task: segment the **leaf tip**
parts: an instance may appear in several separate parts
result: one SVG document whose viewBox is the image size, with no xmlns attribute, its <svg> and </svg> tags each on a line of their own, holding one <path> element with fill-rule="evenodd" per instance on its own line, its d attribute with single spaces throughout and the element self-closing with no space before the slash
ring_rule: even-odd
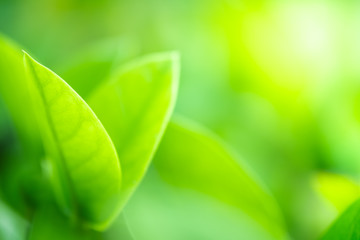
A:
<svg viewBox="0 0 360 240">
<path fill-rule="evenodd" d="M 170 59 L 174 62 L 175 62 L 179 63 L 180 59 L 180 55 L 179 51 L 172 51 L 168 53 Z"/>
<path fill-rule="evenodd" d="M 180 75 L 180 59 L 181 61 L 180 53 L 177 51 L 172 51 L 167 54 L 169 54 L 169 58 L 173 65 L 173 70 L 175 71 L 176 75 Z"/>
<path fill-rule="evenodd" d="M 23 57 L 25 65 L 26 66 L 30 66 L 28 65 L 35 61 L 36 62 L 26 51 L 22 49 L 22 52 L 24 57 Z"/>
<path fill-rule="evenodd" d="M 32 59 L 30 55 L 24 50 L 23 49 L 21 50 L 24 56 L 24 59 Z"/>
<path fill-rule="evenodd" d="M 163 61 L 167 62 L 172 65 L 173 65 L 174 68 L 179 69 L 180 67 L 180 53 L 177 51 L 169 51 L 171 52 L 159 53 L 158 55 L 158 59 L 159 61 Z"/>
<path fill-rule="evenodd" d="M 173 93 L 176 97 L 177 94 L 180 77 L 180 58 L 181 60 L 180 53 L 177 51 L 168 51 L 170 52 L 160 53 L 158 55 L 158 61 L 161 61 L 167 65 L 168 65 L 169 69 L 171 69 L 172 73 L 172 79 L 171 77 Z"/>
</svg>

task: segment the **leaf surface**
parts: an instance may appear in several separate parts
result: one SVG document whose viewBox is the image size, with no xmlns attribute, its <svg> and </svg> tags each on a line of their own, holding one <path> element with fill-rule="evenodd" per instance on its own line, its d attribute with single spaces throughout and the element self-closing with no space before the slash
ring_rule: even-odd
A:
<svg viewBox="0 0 360 240">
<path fill-rule="evenodd" d="M 78 217 L 87 224 L 95 228 L 103 229 L 113 217 L 113 211 L 117 208 L 121 182 L 121 170 L 116 151 L 110 138 L 101 123 L 91 109 L 83 100 L 69 85 L 53 72 L 32 59 L 29 55 L 25 54 L 25 62 L 29 76 L 29 85 L 38 114 L 39 124 L 49 163 L 49 170 L 56 196 L 58 201 L 67 214 Z"/>
<path fill-rule="evenodd" d="M 104 125 L 113 141 L 119 155 L 123 171 L 123 180 L 120 205 L 123 207 L 143 177 L 162 136 L 166 127 L 174 107 L 177 93 L 179 68 L 178 58 L 177 54 L 171 53 L 149 55 L 125 66 L 115 73 L 109 81 L 95 92 L 88 101 L 89 104 Z"/>
<path fill-rule="evenodd" d="M 207 196 L 241 211 L 256 222 L 272 236 L 276 239 L 283 239 L 286 235 L 283 224 L 282 216 L 274 199 L 245 167 L 238 164 L 233 154 L 218 140 L 204 129 L 186 121 L 172 121 L 168 127 L 154 159 L 153 164 L 155 169 L 163 181 L 171 185 L 176 191 L 187 190 Z M 167 193 L 162 193 L 162 198 L 166 199 Z M 225 219 L 222 219 L 218 222 L 224 224 Z M 157 189 L 157 184 L 154 183 L 153 189 Z M 164 200 L 162 204 L 170 204 Z M 208 229 L 212 229 L 209 224 Z M 149 193 L 153 192 L 148 189 Z"/>
</svg>

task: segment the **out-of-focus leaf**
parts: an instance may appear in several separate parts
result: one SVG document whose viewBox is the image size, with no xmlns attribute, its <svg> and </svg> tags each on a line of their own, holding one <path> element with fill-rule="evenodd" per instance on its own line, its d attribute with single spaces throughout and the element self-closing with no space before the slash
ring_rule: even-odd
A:
<svg viewBox="0 0 360 240">
<path fill-rule="evenodd" d="M 191 125 L 177 122 L 171 122 L 168 127 L 153 161 L 154 168 L 162 179 L 170 185 L 165 185 L 159 180 L 154 181 L 141 191 L 143 195 L 130 202 L 129 219 L 133 218 L 131 223 L 137 226 L 144 231 L 157 239 L 236 239 L 240 236 L 245 239 L 256 239 L 256 237 L 247 234 L 241 235 L 242 231 L 247 231 L 248 226 L 238 231 L 233 229 L 228 233 L 222 231 L 223 237 L 216 238 L 223 227 L 227 229 L 233 222 L 236 217 L 232 216 L 217 215 L 215 209 L 216 204 L 205 201 L 203 206 L 208 206 L 204 211 L 198 201 L 193 202 L 186 197 L 180 195 L 176 198 L 169 197 L 179 192 L 186 191 L 192 194 L 211 198 L 218 204 L 217 209 L 221 208 L 218 203 L 224 203 L 222 211 L 227 208 L 234 212 L 242 212 L 257 223 L 260 228 L 259 233 L 264 232 L 276 239 L 283 239 L 286 235 L 282 221 L 282 217 L 277 205 L 271 195 L 267 193 L 254 177 L 238 164 L 233 155 L 218 140 L 202 129 Z M 163 222 L 167 226 L 160 229 L 153 229 L 150 221 L 146 221 L 146 215 L 151 213 L 146 212 L 141 215 L 136 214 L 137 209 L 144 211 L 152 205 L 161 205 L 159 212 L 154 212 L 155 221 Z M 184 229 L 180 229 L 187 221 L 192 222 Z M 239 227 L 248 225 L 251 220 L 243 225 L 237 220 Z M 156 200 L 152 200 L 152 195 L 156 196 Z M 175 209 L 166 209 L 170 205 Z M 183 238 L 175 236 L 179 233 Z M 195 223 L 197 228 L 191 228 Z M 186 221 L 182 218 L 187 215 Z M 141 199 L 146 199 L 150 204 Z M 175 199 L 181 199 L 178 203 Z M 189 206 L 194 207 L 190 211 Z M 219 219 L 212 221 L 214 217 Z M 180 208 L 183 203 L 184 209 Z M 187 232 L 185 237 L 183 231 Z M 214 211 L 213 216 L 210 212 Z"/>
<path fill-rule="evenodd" d="M 34 177 L 38 176 L 40 172 L 39 160 L 42 153 L 40 138 L 36 122 L 29 99 L 29 95 L 24 68 L 23 57 L 20 48 L 18 47 L 8 39 L 0 34 L 0 97 L 4 104 L 4 111 L 1 118 L 6 119 L 6 126 L 4 138 L 4 144 L 1 155 L 0 178 L 0 187 L 3 192 L 3 200 L 23 215 L 28 215 L 30 209 L 25 203 L 25 193 L 27 190 L 24 184 Z"/>
<path fill-rule="evenodd" d="M 3 103 L 1 97 L 0 99 L 0 155 L 1 153 L 2 148 L 1 144 L 7 134 L 6 135 L 7 130 L 6 111 L 5 111 Z"/>
<path fill-rule="evenodd" d="M 7 155 L 11 148 L 14 144 L 13 127 L 11 126 L 9 113 L 8 112 L 0 96 L 0 165 L 3 161 L 3 156 L 4 158 L 6 154 Z"/>
<path fill-rule="evenodd" d="M 101 229 L 107 225 L 109 220 L 114 217 L 114 211 L 117 205 L 121 183 L 121 171 L 116 151 L 110 138 L 101 123 L 86 103 L 82 99 L 70 86 L 54 73 L 32 59 L 29 55 L 25 54 L 25 63 L 28 68 L 30 88 L 38 114 L 39 124 L 50 165 L 51 177 L 57 199 L 67 214 L 78 216 L 90 226 Z"/>
<path fill-rule="evenodd" d="M 358 200 L 350 206 L 332 225 L 321 239 L 324 240 L 356 240 L 360 239 L 360 200 Z"/>
<path fill-rule="evenodd" d="M 137 51 L 132 40 L 131 42 L 124 39 L 115 39 L 113 40 L 108 40 L 97 43 L 85 48 L 73 57 L 59 71 L 59 75 L 84 99 L 91 95 L 94 89 L 110 76 L 111 71 L 114 70 L 113 67 L 117 66 L 128 58 L 136 55 Z"/>
<path fill-rule="evenodd" d="M 29 236 L 29 240 L 49 240 L 47 239 L 60 240 L 66 239 L 69 240 L 111 240 L 116 239 L 127 240 L 133 240 L 132 235 L 129 230 L 123 215 L 119 216 L 109 229 L 104 232 L 99 232 L 79 226 L 75 223 L 68 220 L 55 206 L 49 205 L 43 207 L 37 211 L 33 220 Z"/>
<path fill-rule="evenodd" d="M 188 189 L 180 189 L 170 185 L 161 179 L 153 165 L 151 165 L 143 181 L 133 196 L 124 209 L 130 226 L 136 239 L 143 240 L 153 239 L 162 240 L 196 240 L 200 239 L 213 240 L 232 240 L 236 239 L 257 240 L 275 240 L 265 230 L 250 218 L 237 208 L 223 203 L 210 196 Z"/>
<path fill-rule="evenodd" d="M 312 187 L 312 195 L 308 195 L 308 200 L 304 197 L 302 201 L 304 204 L 303 208 L 299 207 L 296 213 L 300 216 L 302 212 L 307 210 L 312 213 L 307 221 L 309 222 L 308 230 L 314 229 L 314 235 L 319 236 L 320 233 L 324 232 L 333 221 L 357 199 L 360 197 L 360 189 L 358 183 L 347 175 L 329 172 L 317 172 L 311 176 L 310 186 Z M 303 192 L 302 196 L 307 196 Z"/>
<path fill-rule="evenodd" d="M 327 172 L 322 172 L 317 174 L 313 180 L 314 186 L 325 200 L 326 199 L 332 205 L 340 212 L 341 212 L 348 208 L 348 206 L 360 197 L 360 191 L 359 184 L 352 179 L 343 175 Z"/>
<path fill-rule="evenodd" d="M 134 62 L 122 68 L 113 76 L 109 82 L 97 90 L 88 102 L 91 107 L 104 125 L 112 139 L 119 155 L 123 171 L 123 180 L 120 204 L 123 206 L 136 188 L 144 175 L 166 127 L 174 107 L 177 93 L 179 72 L 178 59 L 178 55 L 174 53 L 163 53 L 149 56 Z"/>
<path fill-rule="evenodd" d="M 24 70 L 23 57 L 20 48 L 0 34 L 0 80 L 0 94 L 9 112 L 17 130 L 17 134 L 22 144 L 22 148 L 26 148 L 26 151 L 35 151 L 38 138 L 36 122 L 31 111 L 30 102 L 28 101 L 29 97 L 28 89 L 25 81 L 26 75 Z"/>
<path fill-rule="evenodd" d="M 102 234 L 100 239 L 107 240 L 119 239 L 124 240 L 132 240 L 136 239 L 134 238 L 131 230 L 128 225 L 127 220 L 124 214 L 122 214 L 117 217 L 117 218 L 112 224 L 110 228 L 108 229 L 103 233 Z"/>
<path fill-rule="evenodd" d="M 27 237 L 26 236 L 28 225 L 28 223 L 14 212 L 0 200 L 0 239 L 5 240 L 23 240 Z"/>
<path fill-rule="evenodd" d="M 358 170 L 360 166 L 358 159 L 360 158 L 360 147 L 359 149 L 360 140 L 358 137 L 360 133 L 360 123 L 358 114 L 359 110 L 358 102 L 359 103 L 360 86 L 356 76 L 356 78 L 346 79 L 338 79 L 326 93 L 326 95 L 318 105 L 321 106 L 321 111 L 318 111 L 317 119 L 321 132 L 321 145 L 319 147 L 323 148 L 326 155 L 325 161 L 326 159 L 327 168 L 349 174 L 357 178 L 358 174 Z"/>
</svg>

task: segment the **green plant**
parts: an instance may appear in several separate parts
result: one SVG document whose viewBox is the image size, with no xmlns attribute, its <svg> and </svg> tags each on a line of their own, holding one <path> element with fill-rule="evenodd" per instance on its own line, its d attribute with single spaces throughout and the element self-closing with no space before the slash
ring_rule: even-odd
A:
<svg viewBox="0 0 360 240">
<path fill-rule="evenodd" d="M 193 124 L 183 119 L 174 120 L 168 125 L 175 103 L 178 85 L 179 66 L 177 53 L 155 54 L 142 58 L 117 69 L 83 100 L 68 84 L 53 72 L 32 59 L 28 54 L 22 54 L 15 45 L 2 37 L 0 48 L 2 54 L 1 69 L 1 94 L 6 107 L 4 118 L 8 115 L 13 121 L 14 145 L 22 150 L 3 152 L 1 173 L 1 207 L 4 214 L 0 218 L 12 227 L 0 226 L 0 236 L 5 239 L 132 239 L 125 221 L 124 207 L 140 183 L 153 159 L 154 170 L 175 189 L 192 189 L 217 201 L 228 204 L 245 213 L 263 230 L 267 237 L 279 239 L 286 236 L 280 213 L 273 199 L 255 178 L 239 165 L 233 156 L 215 137 Z M 163 184 L 151 179 L 151 187 Z M 156 232 L 161 232 L 161 226 Z"/>
<path fill-rule="evenodd" d="M 289 239 L 282 214 L 274 198 L 243 162 L 219 139 L 203 127 L 180 116 L 172 116 L 179 84 L 179 59 L 176 53 L 153 54 L 123 65 L 110 61 L 105 66 L 102 62 L 69 66 L 69 76 L 92 78 L 87 85 L 86 79 L 66 81 L 36 61 L 5 37 L 0 37 L 0 113 L 0 136 L 1 144 L 0 193 L 0 239 L 28 239 L 32 240 L 55 239 L 239 239 L 246 235 L 246 228 L 251 229 L 251 238 L 264 239 Z M 359 204 L 355 203 L 329 230 L 324 239 L 342 239 L 346 235 L 350 239 L 357 239 L 356 222 Z M 245 226 L 238 232 L 237 226 Z M 110 65 L 117 65 L 111 71 Z M 94 73 L 102 72 L 104 77 Z"/>
</svg>

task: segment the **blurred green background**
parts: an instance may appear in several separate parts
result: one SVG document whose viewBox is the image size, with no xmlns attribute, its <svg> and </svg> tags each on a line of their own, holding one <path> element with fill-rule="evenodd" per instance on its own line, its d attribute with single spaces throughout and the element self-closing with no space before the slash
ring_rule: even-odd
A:
<svg viewBox="0 0 360 240">
<path fill-rule="evenodd" d="M 181 80 L 178 100 L 175 112 L 198 121 L 212 130 L 228 143 L 262 180 L 274 195 L 284 213 L 290 236 L 295 239 L 315 239 L 360 193 L 358 187 L 358 175 L 360 159 L 360 2 L 348 0 L 205 0 L 28 0 L 0 0 L 0 32 L 15 41 L 66 80 L 78 77 L 68 68 L 86 60 L 90 64 L 104 66 L 97 72 L 101 78 L 111 67 L 110 62 L 123 62 L 146 53 L 177 50 L 181 53 Z M 96 76 L 82 76 L 85 82 L 89 78 L 89 86 L 96 85 Z M 80 95 L 87 95 L 86 89 Z"/>
</svg>

